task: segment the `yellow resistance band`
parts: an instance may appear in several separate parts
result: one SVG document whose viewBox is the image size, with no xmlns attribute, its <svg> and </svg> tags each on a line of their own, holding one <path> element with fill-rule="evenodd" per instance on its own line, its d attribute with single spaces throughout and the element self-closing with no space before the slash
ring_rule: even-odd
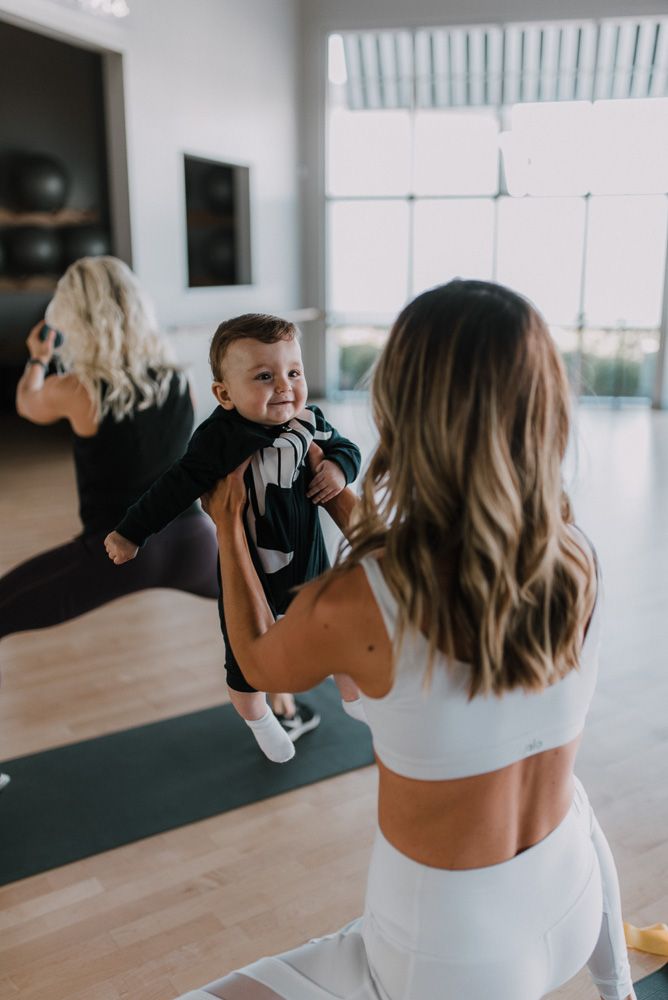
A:
<svg viewBox="0 0 668 1000">
<path fill-rule="evenodd" d="M 658 923 L 648 926 L 639 928 L 625 922 L 624 927 L 626 943 L 628 947 L 649 953 L 668 957 L 668 926 L 664 923 Z"/>
</svg>

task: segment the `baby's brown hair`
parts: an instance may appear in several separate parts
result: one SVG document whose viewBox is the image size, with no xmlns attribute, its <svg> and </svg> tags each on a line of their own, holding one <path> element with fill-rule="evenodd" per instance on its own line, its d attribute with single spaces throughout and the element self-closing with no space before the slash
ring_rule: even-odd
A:
<svg viewBox="0 0 668 1000">
<path fill-rule="evenodd" d="M 223 359 L 230 345 L 237 340 L 248 339 L 258 340 L 263 343 L 274 343 L 280 340 L 293 340 L 299 338 L 300 331 L 292 322 L 273 315 L 249 313 L 222 322 L 214 333 L 210 347 L 209 360 L 214 380 L 221 381 L 223 377 Z"/>
</svg>

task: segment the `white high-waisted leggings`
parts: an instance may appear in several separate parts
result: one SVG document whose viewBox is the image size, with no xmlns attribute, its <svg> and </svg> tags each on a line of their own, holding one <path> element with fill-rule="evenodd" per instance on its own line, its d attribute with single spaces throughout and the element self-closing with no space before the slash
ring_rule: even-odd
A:
<svg viewBox="0 0 668 1000">
<path fill-rule="evenodd" d="M 190 1000 L 328 1000 L 537 1000 L 564 983 L 587 963 L 603 1000 L 620 1000 L 634 996 L 623 931 L 618 880 L 612 855 L 582 787 L 576 778 L 573 804 L 565 819 L 547 838 L 509 861 L 481 869 L 453 871 L 426 867 L 400 853 L 378 832 L 371 859 L 364 916 L 335 933 L 275 957 L 264 958 L 181 999 Z"/>
</svg>

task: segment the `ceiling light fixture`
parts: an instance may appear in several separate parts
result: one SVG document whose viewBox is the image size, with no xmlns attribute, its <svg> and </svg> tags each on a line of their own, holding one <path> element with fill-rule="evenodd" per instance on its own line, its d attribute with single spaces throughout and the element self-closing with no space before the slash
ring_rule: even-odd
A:
<svg viewBox="0 0 668 1000">
<path fill-rule="evenodd" d="M 126 0 L 78 0 L 79 6 L 84 9 L 97 14 L 119 18 L 127 17 L 130 12 L 129 6 Z"/>
</svg>

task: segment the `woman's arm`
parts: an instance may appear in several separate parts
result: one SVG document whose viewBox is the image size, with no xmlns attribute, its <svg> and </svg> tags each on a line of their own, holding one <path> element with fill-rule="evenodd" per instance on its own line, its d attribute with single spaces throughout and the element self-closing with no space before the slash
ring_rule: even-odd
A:
<svg viewBox="0 0 668 1000">
<path fill-rule="evenodd" d="M 390 663 L 391 651 L 381 618 L 369 594 L 363 572 L 359 567 L 332 581 L 323 592 L 320 581 L 312 581 L 300 590 L 284 618 L 275 623 L 251 560 L 243 522 L 246 490 L 242 480 L 246 463 L 219 483 L 203 500 L 203 505 L 216 524 L 220 557 L 225 618 L 231 644 L 246 679 L 257 689 L 269 692 L 302 691 L 315 686 L 331 674 L 339 672 L 344 662 L 347 672 L 364 691 L 370 687 L 367 670 L 373 672 L 378 657 Z"/>
<path fill-rule="evenodd" d="M 251 460 L 249 459 L 222 480 L 208 493 L 202 497 L 202 506 L 212 519 L 216 527 L 221 568 L 222 588 L 225 599 L 226 622 L 229 630 L 239 634 L 240 644 L 235 643 L 235 652 L 238 645 L 246 647 L 263 634 L 274 624 L 274 618 L 251 559 L 243 521 L 243 513 L 246 502 L 246 489 L 242 478 Z"/>
<path fill-rule="evenodd" d="M 51 398 L 53 394 L 50 385 L 46 389 L 47 383 L 46 374 L 54 352 L 56 332 L 51 330 L 46 340 L 40 340 L 39 334 L 44 323 L 41 321 L 32 328 L 26 342 L 30 356 L 23 373 L 16 387 L 16 409 L 18 414 L 36 423 L 51 423 L 65 415 L 60 412 L 55 400 Z"/>
<path fill-rule="evenodd" d="M 243 514 L 247 497 L 243 477 L 250 459 L 217 483 L 214 489 L 202 497 L 202 505 L 216 525 L 226 626 L 232 647 L 246 679 L 257 689 L 269 692 L 299 690 L 319 682 L 328 674 L 291 685 L 277 679 L 281 671 L 284 649 L 274 648 L 276 625 L 250 556 L 243 520 Z M 270 670 L 265 662 L 263 638 L 270 632 Z"/>
<path fill-rule="evenodd" d="M 349 487 L 347 487 L 335 497 L 323 504 L 325 509 L 344 536 L 348 538 L 348 530 L 353 521 L 357 509 L 359 505 L 359 499 Z"/>
<path fill-rule="evenodd" d="M 92 433 L 88 425 L 92 420 L 92 404 L 81 384 L 74 376 L 62 375 L 47 376 L 47 371 L 53 355 L 56 332 L 52 329 L 44 341 L 40 340 L 39 333 L 44 324 L 41 320 L 33 327 L 26 341 L 30 357 L 16 388 L 16 409 L 18 414 L 36 424 L 50 424 L 64 418 L 68 419 L 78 432 L 80 423 L 85 432 Z"/>
</svg>

